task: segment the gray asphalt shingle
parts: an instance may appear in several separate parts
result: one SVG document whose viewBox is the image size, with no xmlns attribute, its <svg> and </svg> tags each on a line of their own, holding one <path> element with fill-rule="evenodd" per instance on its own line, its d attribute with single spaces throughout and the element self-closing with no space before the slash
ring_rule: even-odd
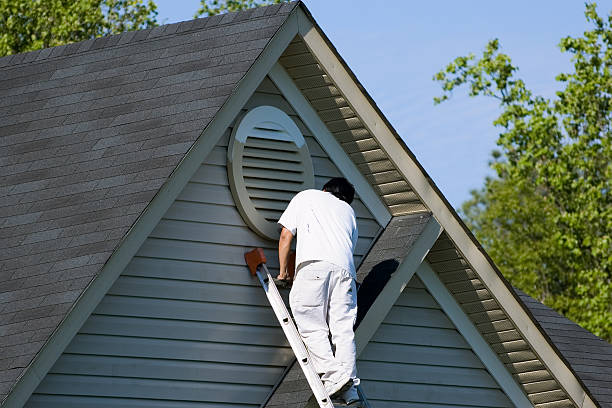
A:
<svg viewBox="0 0 612 408">
<path fill-rule="evenodd" d="M 291 4 L 283 5 L 179 23 L 0 58 L 0 254 L 0 401 L 6 396 L 78 297 L 99 272 L 123 237 L 230 94 L 295 6 Z"/>
<path fill-rule="evenodd" d="M 612 408 L 612 345 L 573 322 L 519 290 L 515 289 L 520 298 L 534 317 L 536 321 L 550 339 L 552 344 L 556 347 L 560 355 L 567 361 L 569 366 L 591 394 L 594 400 L 603 408 Z"/>
</svg>

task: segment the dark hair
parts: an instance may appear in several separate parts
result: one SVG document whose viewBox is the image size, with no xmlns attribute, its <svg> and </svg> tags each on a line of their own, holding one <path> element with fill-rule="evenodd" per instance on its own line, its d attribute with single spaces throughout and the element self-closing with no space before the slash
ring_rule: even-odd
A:
<svg viewBox="0 0 612 408">
<path fill-rule="evenodd" d="M 350 205 L 354 198 L 355 191 L 354 187 L 349 181 L 342 177 L 337 177 L 331 179 L 324 185 L 323 190 L 332 194 L 336 197 Z"/>
</svg>

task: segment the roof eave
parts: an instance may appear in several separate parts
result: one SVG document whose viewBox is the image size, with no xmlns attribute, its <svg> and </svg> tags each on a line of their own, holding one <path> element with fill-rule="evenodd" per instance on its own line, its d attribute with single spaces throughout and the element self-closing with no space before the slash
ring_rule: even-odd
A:
<svg viewBox="0 0 612 408">
<path fill-rule="evenodd" d="M 318 24 L 306 6 L 300 1 L 299 7 L 306 17 L 300 25 L 300 34 L 304 37 L 311 28 L 315 30 L 320 39 L 331 52 L 348 78 L 357 89 L 383 126 L 376 126 L 378 132 L 371 129 L 373 135 L 380 135 L 381 131 L 387 131 L 410 159 L 411 171 L 405 171 L 407 166 L 402 166 L 401 161 L 392 159 L 389 149 L 385 149 L 391 159 L 412 183 L 413 188 L 419 197 L 430 209 L 447 232 L 455 242 L 460 241 L 461 234 L 469 239 L 469 244 L 477 251 L 477 255 L 484 258 L 486 266 L 492 270 L 503 285 L 507 295 L 513 299 L 536 329 L 538 333 L 573 377 L 574 387 L 568 394 L 580 407 L 590 407 L 599 406 L 571 366 L 562 355 L 517 294 L 479 242 L 463 221 L 406 144 L 382 112 L 376 103 L 358 79 Z M 476 254 L 469 250 L 460 250 L 467 259 L 473 259 Z M 337 86 L 338 82 L 330 70 L 325 67 Z M 415 175 L 421 175 L 419 182 L 414 182 Z M 540 356 L 544 362 L 549 360 Z M 523 328 L 522 332 L 528 331 Z M 576 388 L 578 384 L 580 389 Z"/>
</svg>

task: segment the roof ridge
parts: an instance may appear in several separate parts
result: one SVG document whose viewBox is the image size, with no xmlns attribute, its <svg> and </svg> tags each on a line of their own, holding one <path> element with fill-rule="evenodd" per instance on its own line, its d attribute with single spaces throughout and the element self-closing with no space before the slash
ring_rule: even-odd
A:
<svg viewBox="0 0 612 408">
<path fill-rule="evenodd" d="M 0 71 L 10 69 L 23 64 L 45 61 L 51 59 L 71 56 L 75 54 L 101 50 L 106 48 L 127 46 L 137 42 L 144 42 L 165 36 L 180 35 L 207 28 L 218 27 L 238 22 L 242 20 L 255 20 L 267 18 L 280 14 L 288 14 L 300 1 L 293 1 L 275 4 L 198 18 L 160 25 L 154 27 L 136 30 L 126 31 L 116 34 L 112 34 L 84 40 L 0 57 Z"/>
</svg>

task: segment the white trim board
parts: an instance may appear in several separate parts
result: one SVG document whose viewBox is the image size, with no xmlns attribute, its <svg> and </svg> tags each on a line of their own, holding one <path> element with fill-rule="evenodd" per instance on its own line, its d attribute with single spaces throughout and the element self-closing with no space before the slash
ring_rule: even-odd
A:
<svg viewBox="0 0 612 408">
<path fill-rule="evenodd" d="M 355 339 L 357 350 L 357 356 L 359 356 L 375 333 L 381 323 L 387 315 L 403 291 L 408 282 L 409 282 L 442 232 L 441 227 L 432 215 L 421 233 L 407 254 L 368 310 L 358 327 L 355 333 Z"/>
<path fill-rule="evenodd" d="M 58 358 L 115 281 L 186 184 L 223 135 L 225 130 L 237 115 L 298 32 L 297 6 L 277 31 L 245 75 L 238 83 L 234 91 L 217 113 L 156 195 L 143 212 L 104 266 L 97 277 L 76 301 L 72 309 L 23 374 L 4 401 L 3 408 L 19 408 L 23 406 Z"/>
<path fill-rule="evenodd" d="M 516 407 L 532 407 L 531 403 L 520 386 L 514 379 L 500 360 L 497 355 L 483 338 L 469 318 L 426 261 L 423 261 L 417 270 L 416 273 L 430 293 L 438 303 L 459 332 L 464 338 L 487 369 Z"/>
<path fill-rule="evenodd" d="M 433 214 L 462 254 L 471 265 L 489 291 L 498 301 L 506 314 L 575 404 L 579 407 L 595 407 L 594 403 L 580 384 L 577 378 L 563 361 L 510 289 L 500 276 L 493 265 L 464 229 L 457 215 L 447 204 L 432 182 L 424 173 L 421 167 L 406 149 L 396 138 L 396 133 L 377 110 L 360 85 L 357 83 L 306 13 L 301 8 L 298 12 L 299 32 L 308 48 L 371 134 L 379 143 L 384 152 L 409 182 L 417 195 Z"/>
<path fill-rule="evenodd" d="M 381 226 L 385 227 L 391 219 L 391 215 L 386 206 L 340 145 L 298 88 L 283 67 L 277 62 L 270 71 L 268 75 L 312 133 L 315 138 L 341 172 L 354 186 L 360 198 Z"/>
</svg>

